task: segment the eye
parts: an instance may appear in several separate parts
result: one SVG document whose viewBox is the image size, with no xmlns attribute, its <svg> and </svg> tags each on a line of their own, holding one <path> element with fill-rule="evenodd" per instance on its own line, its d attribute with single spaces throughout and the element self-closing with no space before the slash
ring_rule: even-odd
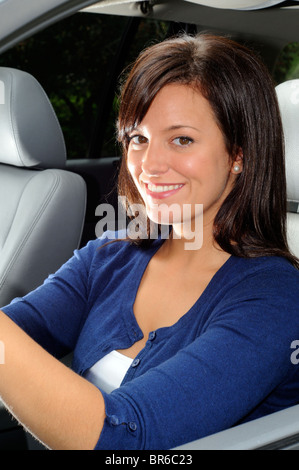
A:
<svg viewBox="0 0 299 470">
<path fill-rule="evenodd" d="M 148 142 L 148 139 L 145 137 L 141 135 L 134 135 L 130 137 L 130 143 L 132 143 L 136 145 L 140 145 L 145 144 Z"/>
<path fill-rule="evenodd" d="M 175 138 L 173 141 L 174 144 L 181 147 L 186 147 L 190 145 L 190 144 L 194 142 L 194 140 L 193 139 L 186 136 L 182 136 Z"/>
</svg>

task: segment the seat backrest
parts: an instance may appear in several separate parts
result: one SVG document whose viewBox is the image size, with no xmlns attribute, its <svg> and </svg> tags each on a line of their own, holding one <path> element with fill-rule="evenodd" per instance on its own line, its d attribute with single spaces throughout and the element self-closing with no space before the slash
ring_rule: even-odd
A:
<svg viewBox="0 0 299 470">
<path fill-rule="evenodd" d="M 290 249 L 299 258 L 299 79 L 287 81 L 278 85 L 276 89 L 283 125 L 285 141 L 286 175 L 287 182 L 288 216 L 287 232 Z"/>
<path fill-rule="evenodd" d="M 62 132 L 54 111 L 42 87 L 30 74 L 10 68 L 0 67 L 0 84 L 1 90 L 0 113 L 0 285 L 0 307 L 10 302 L 13 298 L 24 295 L 42 283 L 49 274 L 55 272 L 72 254 L 79 245 L 85 216 L 86 198 L 86 189 L 84 180 L 78 175 L 65 170 L 66 152 Z"/>
</svg>

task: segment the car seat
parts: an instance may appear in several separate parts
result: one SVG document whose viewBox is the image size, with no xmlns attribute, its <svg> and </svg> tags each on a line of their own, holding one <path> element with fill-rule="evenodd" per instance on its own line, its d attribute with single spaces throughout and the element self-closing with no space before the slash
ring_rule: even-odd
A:
<svg viewBox="0 0 299 470">
<path fill-rule="evenodd" d="M 287 233 L 290 250 L 299 258 L 299 79 L 294 79 L 279 84 L 276 88 L 277 95 L 280 108 L 284 132 L 285 140 L 286 175 L 287 183 L 288 215 L 287 213 Z"/>
<path fill-rule="evenodd" d="M 48 98 L 39 83 L 28 73 L 15 69 L 0 67 L 0 244 L 0 307 L 6 305 L 14 298 L 24 295 L 42 283 L 49 274 L 56 271 L 72 254 L 79 245 L 84 221 L 86 202 L 86 189 L 84 180 L 78 175 L 65 170 L 66 150 L 62 132 L 56 116 Z"/>
</svg>

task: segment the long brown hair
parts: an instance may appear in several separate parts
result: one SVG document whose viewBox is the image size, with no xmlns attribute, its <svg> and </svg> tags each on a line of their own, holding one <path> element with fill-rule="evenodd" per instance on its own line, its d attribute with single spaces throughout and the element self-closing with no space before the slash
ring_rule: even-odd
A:
<svg viewBox="0 0 299 470">
<path fill-rule="evenodd" d="M 126 196 L 129 205 L 133 203 L 144 204 L 127 168 L 128 134 L 141 123 L 156 95 L 166 84 L 177 83 L 192 86 L 200 92 L 209 102 L 214 112 L 215 118 L 223 134 L 228 152 L 233 158 L 238 150 L 242 149 L 243 157 L 243 171 L 236 179 L 235 185 L 218 212 L 214 221 L 214 238 L 221 248 L 232 255 L 244 257 L 271 256 L 278 255 L 288 259 L 299 268 L 299 261 L 289 252 L 286 236 L 286 188 L 283 134 L 280 114 L 273 82 L 267 69 L 254 53 L 243 46 L 227 38 L 206 34 L 201 34 L 195 37 L 186 35 L 166 40 L 143 51 L 133 66 L 122 89 L 118 123 L 118 135 L 123 147 L 123 157 L 119 178 L 119 193 Z M 147 241 L 139 240 L 141 244 Z"/>
</svg>

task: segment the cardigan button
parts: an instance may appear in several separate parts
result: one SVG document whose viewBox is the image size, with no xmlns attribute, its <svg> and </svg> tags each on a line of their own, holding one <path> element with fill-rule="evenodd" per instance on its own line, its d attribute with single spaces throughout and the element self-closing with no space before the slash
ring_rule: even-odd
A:
<svg viewBox="0 0 299 470">
<path fill-rule="evenodd" d="M 130 422 L 129 421 L 128 426 L 131 431 L 136 431 L 137 429 L 137 424 L 134 422 Z"/>
<path fill-rule="evenodd" d="M 116 426 L 120 425 L 119 424 L 119 420 L 117 416 L 113 415 L 110 417 L 110 421 L 111 425 Z"/>
<path fill-rule="evenodd" d="M 134 368 L 138 366 L 140 363 L 140 359 L 135 359 L 132 363 L 132 367 Z"/>
<path fill-rule="evenodd" d="M 149 333 L 149 335 L 148 339 L 151 341 L 153 341 L 156 337 L 156 333 L 157 332 L 153 331 Z"/>
</svg>

